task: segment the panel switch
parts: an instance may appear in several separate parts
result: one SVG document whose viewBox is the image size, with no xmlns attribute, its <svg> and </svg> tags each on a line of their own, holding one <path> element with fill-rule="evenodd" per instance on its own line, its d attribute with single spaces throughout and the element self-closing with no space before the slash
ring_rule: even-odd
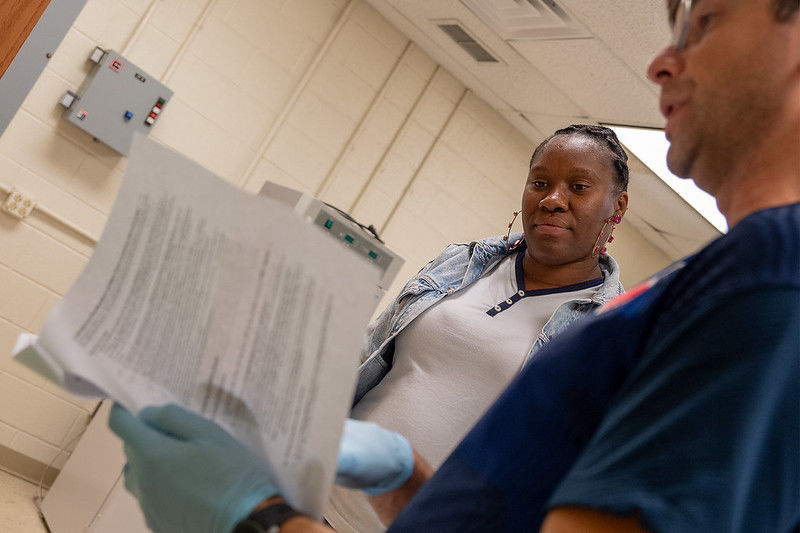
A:
<svg viewBox="0 0 800 533">
<path fill-rule="evenodd" d="M 99 64 L 105 54 L 105 50 L 99 47 L 96 47 L 93 51 L 90 57 L 90 60 L 94 63 Z"/>
<path fill-rule="evenodd" d="M 61 105 L 66 108 L 70 108 L 72 104 L 77 100 L 77 94 L 71 91 L 67 91 L 60 101 Z"/>
</svg>

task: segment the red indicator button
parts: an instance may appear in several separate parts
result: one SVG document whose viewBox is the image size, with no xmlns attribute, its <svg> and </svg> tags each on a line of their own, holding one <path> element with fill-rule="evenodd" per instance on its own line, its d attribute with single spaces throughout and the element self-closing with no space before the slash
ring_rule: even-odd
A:
<svg viewBox="0 0 800 533">
<path fill-rule="evenodd" d="M 115 58 L 110 62 L 109 67 L 116 72 L 120 72 L 122 69 L 123 65 L 124 65 L 122 61 L 117 58 Z"/>
</svg>

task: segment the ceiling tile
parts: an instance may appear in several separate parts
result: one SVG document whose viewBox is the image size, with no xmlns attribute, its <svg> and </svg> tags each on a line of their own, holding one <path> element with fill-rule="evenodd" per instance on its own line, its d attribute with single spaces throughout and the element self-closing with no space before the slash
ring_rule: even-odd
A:
<svg viewBox="0 0 800 533">
<path fill-rule="evenodd" d="M 524 114 L 527 119 L 534 124 L 537 129 L 543 133 L 545 137 L 550 135 L 559 129 L 574 124 L 596 124 L 598 123 L 586 117 L 541 114 L 525 112 Z"/>
<path fill-rule="evenodd" d="M 643 80 L 646 80 L 646 70 L 652 57 L 669 42 L 671 37 L 666 16 L 666 2 L 659 0 L 654 1 L 633 2 L 629 0 L 605 0 L 601 2 L 594 0 L 560 0 L 561 4 L 586 27 L 603 42 Z M 655 91 L 655 86 L 650 87 Z"/>
<path fill-rule="evenodd" d="M 546 130 L 542 130 L 526 116 L 514 110 L 502 110 L 498 112 L 509 122 L 513 125 L 529 139 L 534 142 L 538 143 L 548 135 L 543 132 Z"/>
<path fill-rule="evenodd" d="M 600 121 L 639 125 L 656 126 L 662 123 L 658 109 L 658 97 L 630 68 L 618 58 L 598 39 L 578 39 L 554 41 L 515 41 L 511 43 L 514 48 L 593 118 Z M 533 109 L 522 108 L 526 111 L 537 111 Z"/>
</svg>

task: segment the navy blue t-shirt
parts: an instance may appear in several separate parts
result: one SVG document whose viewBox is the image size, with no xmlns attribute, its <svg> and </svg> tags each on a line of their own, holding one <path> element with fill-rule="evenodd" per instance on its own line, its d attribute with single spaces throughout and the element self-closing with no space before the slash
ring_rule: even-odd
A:
<svg viewBox="0 0 800 533">
<path fill-rule="evenodd" d="M 800 522 L 800 260 L 800 203 L 753 213 L 646 292 L 628 302 L 569 329 L 538 353 L 394 522 L 389 531 L 537 531 L 549 509 L 559 505 L 578 505 L 619 513 L 638 512 L 645 526 L 656 531 L 792 531 Z"/>
</svg>

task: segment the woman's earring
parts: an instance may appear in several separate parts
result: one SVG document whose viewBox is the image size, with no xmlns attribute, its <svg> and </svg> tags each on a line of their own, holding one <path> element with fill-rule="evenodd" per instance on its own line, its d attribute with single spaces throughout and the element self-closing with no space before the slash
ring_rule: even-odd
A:
<svg viewBox="0 0 800 533">
<path fill-rule="evenodd" d="M 508 230 L 506 236 L 502 237 L 504 241 L 508 242 L 510 235 L 511 229 L 514 222 L 521 211 L 514 211 L 513 213 L 513 217 L 511 221 L 508 225 Z"/>
<path fill-rule="evenodd" d="M 607 219 L 599 235 L 592 252 L 592 257 L 596 257 L 607 252 L 606 243 L 611 243 L 614 239 L 612 234 L 616 224 L 621 223 L 621 215 L 615 215 Z"/>
</svg>

